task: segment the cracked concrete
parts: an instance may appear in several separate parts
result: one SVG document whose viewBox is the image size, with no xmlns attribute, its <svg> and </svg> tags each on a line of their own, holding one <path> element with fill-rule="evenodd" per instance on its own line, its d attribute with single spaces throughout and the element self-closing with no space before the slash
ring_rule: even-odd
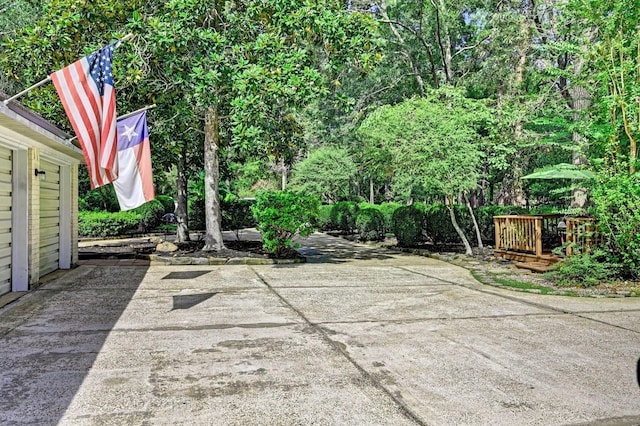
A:
<svg viewBox="0 0 640 426">
<path fill-rule="evenodd" d="M 640 299 L 585 299 L 514 292 L 478 284 L 466 269 L 433 259 L 374 248 L 316 233 L 302 243 L 307 263 L 290 265 L 85 265 L 61 275 L 0 310 L 0 424 L 75 425 L 137 424 L 160 425 L 490 425 L 640 425 L 640 389 L 636 381 L 636 367 L 640 353 Z"/>
</svg>

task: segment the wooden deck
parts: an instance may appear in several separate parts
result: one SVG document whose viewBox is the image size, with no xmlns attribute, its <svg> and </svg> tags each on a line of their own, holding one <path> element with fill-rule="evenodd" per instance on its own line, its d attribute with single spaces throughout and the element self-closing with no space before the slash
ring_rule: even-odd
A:
<svg viewBox="0 0 640 426">
<path fill-rule="evenodd" d="M 567 256 L 589 251 L 595 246 L 603 242 L 602 236 L 599 232 L 593 218 L 563 218 L 561 214 L 550 214 L 546 215 L 518 215 L 494 216 L 495 232 L 495 255 L 516 262 L 516 266 L 538 272 L 545 272 L 551 264 L 558 262 L 562 257 L 552 253 L 553 248 L 565 247 Z"/>
</svg>

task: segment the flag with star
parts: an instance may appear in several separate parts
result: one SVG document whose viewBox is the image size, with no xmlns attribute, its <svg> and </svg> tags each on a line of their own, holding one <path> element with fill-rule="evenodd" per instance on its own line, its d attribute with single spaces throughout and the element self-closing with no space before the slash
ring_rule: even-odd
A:
<svg viewBox="0 0 640 426">
<path fill-rule="evenodd" d="M 51 77 L 83 151 L 88 170 L 92 189 L 114 181 L 118 176 L 115 94 L 112 70 L 112 55 L 117 42 L 109 45 L 52 74 Z"/>
<path fill-rule="evenodd" d="M 146 117 L 146 111 L 143 112 L 118 120 L 117 127 L 118 149 L 117 153 L 120 170 L 118 179 L 113 182 L 114 187 L 120 206 L 121 210 L 129 210 L 137 207 L 155 198 L 154 192 L 149 138 Z"/>
</svg>

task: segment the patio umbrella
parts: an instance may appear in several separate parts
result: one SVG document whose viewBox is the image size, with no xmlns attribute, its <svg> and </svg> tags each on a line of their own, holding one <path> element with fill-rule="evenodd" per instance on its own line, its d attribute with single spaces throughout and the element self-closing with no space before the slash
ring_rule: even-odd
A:
<svg viewBox="0 0 640 426">
<path fill-rule="evenodd" d="M 554 165 L 545 167 L 531 174 L 522 177 L 522 179 L 541 179 L 545 180 L 558 179 L 583 180 L 591 179 L 595 177 L 593 173 L 587 170 L 581 169 L 572 164 L 566 163 L 561 163 Z"/>
</svg>

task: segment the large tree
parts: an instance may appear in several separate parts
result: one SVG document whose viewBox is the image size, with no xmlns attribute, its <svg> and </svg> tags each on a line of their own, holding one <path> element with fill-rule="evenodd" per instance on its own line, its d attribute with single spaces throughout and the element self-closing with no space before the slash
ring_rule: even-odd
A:
<svg viewBox="0 0 640 426">
<path fill-rule="evenodd" d="M 426 189 L 444 197 L 454 227 L 465 247 L 467 254 L 472 255 L 470 244 L 457 222 L 454 212 L 454 204 L 458 196 L 477 187 L 484 140 L 490 137 L 490 130 L 493 126 L 493 115 L 483 102 L 464 97 L 460 91 L 445 86 L 438 90 L 429 91 L 426 97 L 411 99 L 397 105 L 379 108 L 361 124 L 360 133 L 364 139 L 390 145 L 396 170 L 396 183 L 404 184 L 405 192 L 410 191 L 412 187 L 405 185 L 419 183 Z"/>
</svg>

